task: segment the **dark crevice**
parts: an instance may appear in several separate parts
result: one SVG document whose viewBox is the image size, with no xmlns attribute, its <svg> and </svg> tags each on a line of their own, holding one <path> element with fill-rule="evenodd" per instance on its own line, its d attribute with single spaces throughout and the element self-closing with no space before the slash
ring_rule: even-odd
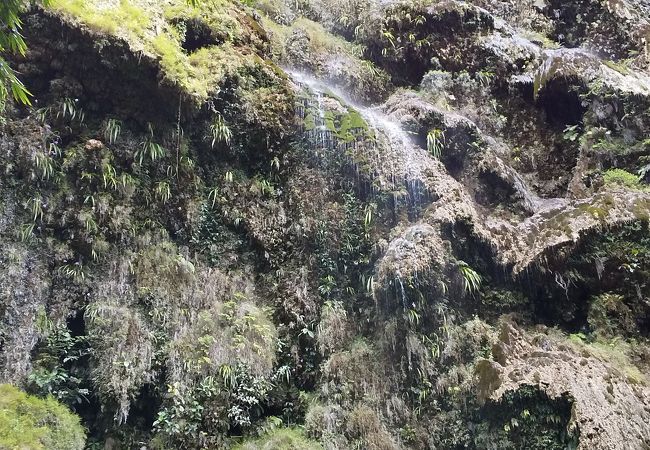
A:
<svg viewBox="0 0 650 450">
<path fill-rule="evenodd" d="M 218 40 L 214 35 L 213 31 L 206 23 L 198 19 L 194 18 L 185 21 L 177 22 L 177 26 L 182 25 L 185 29 L 185 37 L 182 43 L 182 48 L 189 53 L 191 53 L 206 47 L 219 44 Z"/>
<path fill-rule="evenodd" d="M 493 208 L 500 205 L 505 206 L 515 205 L 519 203 L 517 198 L 517 192 L 512 185 L 493 172 L 484 171 L 479 174 L 478 181 L 478 185 L 474 193 L 474 197 L 477 203 L 486 207 Z"/>
<path fill-rule="evenodd" d="M 537 100 L 537 104 L 544 112 L 548 124 L 554 128 L 561 131 L 568 126 L 581 124 L 583 116 L 586 110 L 579 95 L 582 90 L 569 80 L 559 79 L 561 80 L 551 80 L 545 85 Z"/>
</svg>

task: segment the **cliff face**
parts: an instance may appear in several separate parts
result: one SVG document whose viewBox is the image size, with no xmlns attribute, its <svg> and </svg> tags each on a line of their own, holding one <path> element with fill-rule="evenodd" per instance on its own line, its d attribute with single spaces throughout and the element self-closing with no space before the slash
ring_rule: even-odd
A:
<svg viewBox="0 0 650 450">
<path fill-rule="evenodd" d="M 650 139 L 650 6 L 643 1 L 301 1 L 261 0 L 253 4 L 206 0 L 193 7 L 181 0 L 55 0 L 48 9 L 33 9 L 24 15 L 28 54 L 12 63 L 36 97 L 32 108 L 9 104 L 0 117 L 0 378 L 39 396 L 51 394 L 74 409 L 88 428 L 91 448 L 428 448 L 635 449 L 650 446 L 649 330 L 650 322 Z"/>
</svg>

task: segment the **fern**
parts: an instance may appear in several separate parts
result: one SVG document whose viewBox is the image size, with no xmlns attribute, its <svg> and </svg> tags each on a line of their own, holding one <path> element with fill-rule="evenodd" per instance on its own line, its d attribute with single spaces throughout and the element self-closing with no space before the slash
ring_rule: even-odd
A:
<svg viewBox="0 0 650 450">
<path fill-rule="evenodd" d="M 53 142 L 49 144 L 48 149 L 50 155 L 53 156 L 59 157 L 63 154 L 61 148 L 55 143 Z"/>
<path fill-rule="evenodd" d="M 40 194 L 38 194 L 32 198 L 27 202 L 27 206 L 31 212 L 33 222 L 36 222 L 40 218 L 41 220 L 43 216 L 42 201 Z"/>
<path fill-rule="evenodd" d="M 411 324 L 416 326 L 419 325 L 420 319 L 420 314 L 414 309 L 409 309 L 408 312 L 408 320 Z"/>
<path fill-rule="evenodd" d="M 122 122 L 116 119 L 109 119 L 106 123 L 104 127 L 103 134 L 104 138 L 111 144 L 115 143 L 119 137 L 121 133 L 122 126 Z"/>
<path fill-rule="evenodd" d="M 235 380 L 235 374 L 233 369 L 229 364 L 224 364 L 219 367 L 219 373 L 222 379 L 224 386 L 228 387 L 233 385 Z"/>
<path fill-rule="evenodd" d="M 272 159 L 270 164 L 272 169 L 274 169 L 278 171 L 280 170 L 280 161 L 278 157 L 277 156 Z"/>
<path fill-rule="evenodd" d="M 88 213 L 83 219 L 84 227 L 87 233 L 92 234 L 97 232 L 98 230 L 98 225 L 94 218 L 90 215 Z"/>
<path fill-rule="evenodd" d="M 473 269 L 466 263 L 462 261 L 459 261 L 458 266 L 464 280 L 464 291 L 467 293 L 473 294 L 479 290 L 482 282 L 482 278 L 480 274 Z"/>
<path fill-rule="evenodd" d="M 71 122 L 76 120 L 80 123 L 83 123 L 85 119 L 85 114 L 82 108 L 77 106 L 78 100 L 76 99 L 65 98 L 62 102 L 56 115 L 57 118 L 69 119 Z"/>
<path fill-rule="evenodd" d="M 216 203 L 219 198 L 220 191 L 218 187 L 216 187 L 211 190 L 210 191 L 208 195 L 208 199 L 211 200 L 213 209 Z"/>
<path fill-rule="evenodd" d="M 105 189 L 109 187 L 109 185 L 111 189 L 116 189 L 118 182 L 115 168 L 110 164 L 104 164 L 102 176 L 103 184 Z"/>
<path fill-rule="evenodd" d="M 25 105 L 31 105 L 30 98 L 32 95 L 21 81 L 17 77 L 15 73 L 4 60 L 0 58 L 0 105 L 4 104 L 4 100 L 8 97 L 10 92 L 14 99 L 18 102 Z M 10 89 L 7 89 L 7 85 L 4 83 L 8 83 Z"/>
<path fill-rule="evenodd" d="M 31 3 L 21 0 L 2 0 L 0 8 L 0 52 L 4 53 L 6 52 L 15 55 L 24 56 L 27 50 L 27 46 L 21 33 L 22 26 L 21 13 Z M 32 95 L 21 81 L 17 78 L 16 74 L 9 66 L 5 59 L 0 56 L 0 107 L 2 107 L 10 92 L 16 101 L 25 105 L 31 105 L 30 98 Z M 36 2 L 44 6 L 48 6 L 52 0 L 40 0 Z"/>
<path fill-rule="evenodd" d="M 374 276 L 371 276 L 366 279 L 364 274 L 362 277 L 362 281 L 366 280 L 365 281 L 365 282 L 366 290 L 369 294 L 374 292 L 375 285 L 374 280 Z"/>
<path fill-rule="evenodd" d="M 85 204 L 89 204 L 94 208 L 96 205 L 95 195 L 87 195 L 85 198 L 83 203 Z"/>
<path fill-rule="evenodd" d="M 18 237 L 21 242 L 26 242 L 30 241 L 33 236 L 33 232 L 35 227 L 35 223 L 27 223 L 29 224 L 25 224 L 21 225 L 18 231 Z"/>
<path fill-rule="evenodd" d="M 219 142 L 229 145 L 232 137 L 232 133 L 230 129 L 221 115 L 217 114 L 213 122 L 210 127 L 212 139 L 211 144 L 213 149 L 215 145 L 218 141 Z"/>
<path fill-rule="evenodd" d="M 86 275 L 85 268 L 82 264 L 78 263 L 73 264 L 68 264 L 61 266 L 58 270 L 61 275 L 65 276 L 74 280 L 78 282 L 86 280 Z"/>
<path fill-rule="evenodd" d="M 131 175 L 127 173 L 124 173 L 117 178 L 117 183 L 121 188 L 123 190 L 132 189 L 130 188 L 135 188 L 136 184 L 136 179 Z"/>
<path fill-rule="evenodd" d="M 167 203 L 171 198 L 171 189 L 169 183 L 165 181 L 162 181 L 157 183 L 154 189 L 156 197 L 157 198 L 164 203 Z"/>
<path fill-rule="evenodd" d="M 39 122 L 43 124 L 45 123 L 47 118 L 51 113 L 51 107 L 43 107 L 43 108 L 36 109 L 34 113 L 36 118 Z"/>
<path fill-rule="evenodd" d="M 255 176 L 257 177 L 253 181 L 253 183 L 250 188 L 251 192 L 258 192 L 264 196 L 275 196 L 275 189 L 271 183 L 267 180 L 259 176 Z"/>
<path fill-rule="evenodd" d="M 442 152 L 445 142 L 445 138 L 444 131 L 439 129 L 434 129 L 429 131 L 427 135 L 427 148 L 430 153 L 436 158 L 440 158 L 442 156 Z"/>
<path fill-rule="evenodd" d="M 49 180 L 54 174 L 54 163 L 53 159 L 49 156 L 41 152 L 37 152 L 34 156 L 34 160 L 36 168 L 37 169 L 39 178 L 43 180 Z"/>
<path fill-rule="evenodd" d="M 166 150 L 159 144 L 155 143 L 148 139 L 141 144 L 141 148 L 135 152 L 134 157 L 138 164 L 142 165 L 145 160 L 147 159 L 154 162 L 162 158 L 166 155 Z"/>
<path fill-rule="evenodd" d="M 373 214 L 375 205 L 374 204 L 370 204 L 365 207 L 364 212 L 364 226 L 367 230 L 372 224 L 373 220 Z"/>
</svg>

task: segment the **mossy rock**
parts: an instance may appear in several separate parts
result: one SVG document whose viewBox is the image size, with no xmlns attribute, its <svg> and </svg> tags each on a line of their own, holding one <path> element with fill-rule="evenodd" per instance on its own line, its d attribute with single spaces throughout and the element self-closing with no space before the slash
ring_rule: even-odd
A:
<svg viewBox="0 0 650 450">
<path fill-rule="evenodd" d="M 3 384 L 0 388 L 0 449 L 67 450 L 83 449 L 85 445 L 85 434 L 78 417 L 73 414 L 64 406 L 60 404 L 53 398 L 41 399 L 28 395 L 11 385 Z"/>
<path fill-rule="evenodd" d="M 228 0 L 214 0 L 195 7 L 184 0 L 156 3 L 145 0 L 121 0 L 108 6 L 101 0 L 53 0 L 51 9 L 57 14 L 98 33 L 124 40 L 133 52 L 153 58 L 160 67 L 162 78 L 171 85 L 178 87 L 198 106 L 219 90 L 219 86 L 229 76 L 247 64 L 251 64 L 252 57 L 263 45 L 267 37 L 260 25 L 242 11 L 240 6 Z"/>
<path fill-rule="evenodd" d="M 603 179 L 606 185 L 614 185 L 626 187 L 630 189 L 644 191 L 648 190 L 648 186 L 641 183 L 638 176 L 626 171 L 622 169 L 610 169 L 603 173 Z"/>
<path fill-rule="evenodd" d="M 315 129 L 316 127 L 314 115 L 310 113 L 306 115 L 304 119 L 303 124 L 305 131 L 311 131 Z"/>
</svg>

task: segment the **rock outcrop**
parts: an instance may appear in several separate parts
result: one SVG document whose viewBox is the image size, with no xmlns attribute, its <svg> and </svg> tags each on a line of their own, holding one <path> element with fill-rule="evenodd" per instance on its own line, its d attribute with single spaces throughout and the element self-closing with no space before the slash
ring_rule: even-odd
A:
<svg viewBox="0 0 650 450">
<path fill-rule="evenodd" d="M 551 333 L 537 332 L 528 333 L 510 322 L 504 322 L 501 328 L 498 342 L 493 349 L 495 361 L 480 361 L 477 368 L 481 380 L 482 394 L 497 402 L 507 391 L 515 391 L 525 385 L 538 387 L 551 398 L 570 397 L 573 402 L 571 422 L 567 426 L 580 432 L 579 449 L 637 449 L 647 447 L 650 443 L 648 423 L 650 419 L 650 394 L 647 377 L 632 366 L 617 366 L 614 357 L 606 352 L 616 352 L 621 350 L 611 349 L 599 355 L 589 349 L 589 345 L 574 342 Z"/>
</svg>

